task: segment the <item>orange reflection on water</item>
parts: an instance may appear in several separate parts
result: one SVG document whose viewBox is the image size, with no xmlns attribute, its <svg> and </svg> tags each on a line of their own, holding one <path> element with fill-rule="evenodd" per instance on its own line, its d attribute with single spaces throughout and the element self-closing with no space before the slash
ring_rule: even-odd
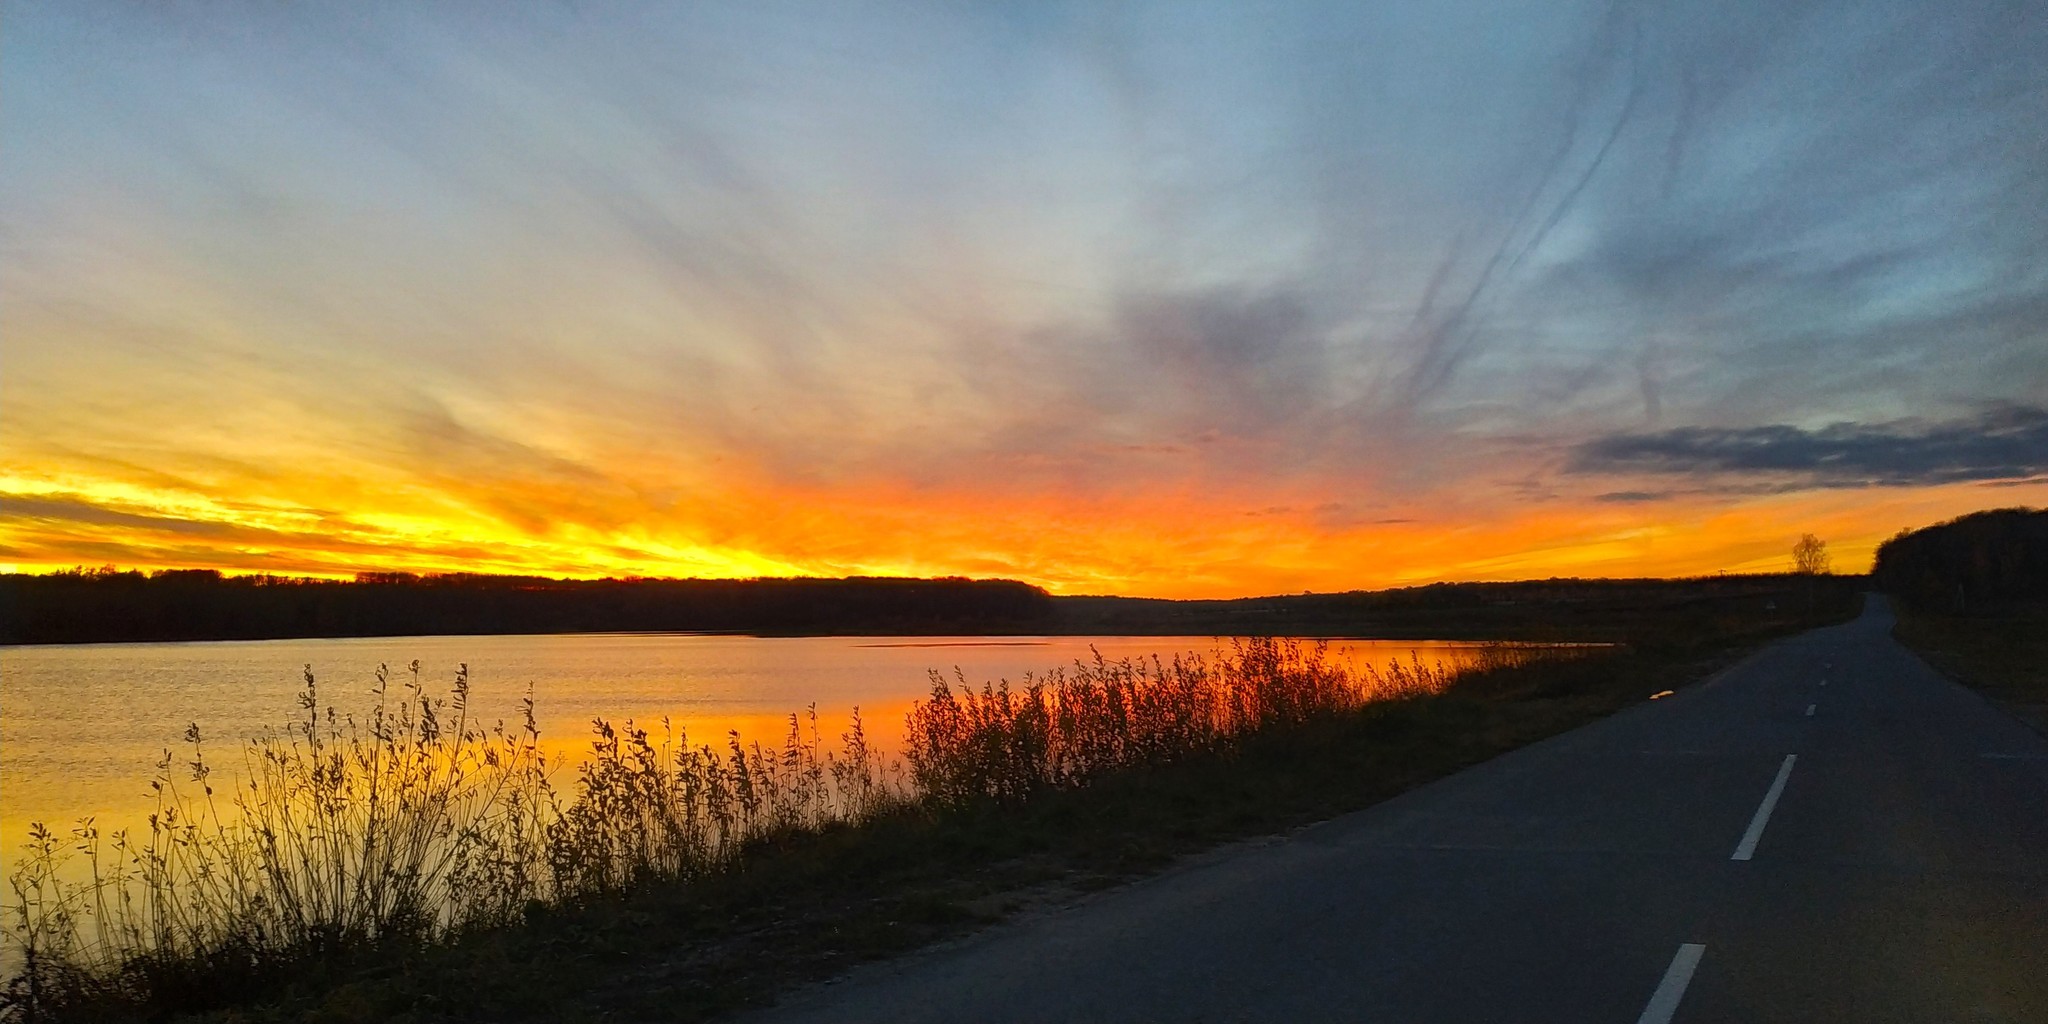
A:
<svg viewBox="0 0 2048 1024">
<path fill-rule="evenodd" d="M 929 691 L 928 671 L 940 670 L 952 685 L 976 688 L 1007 679 L 1014 687 L 1098 651 L 1110 658 L 1214 653 L 1215 640 L 1193 637 L 957 638 L 773 638 L 643 635 L 428 637 L 238 643 L 100 645 L 11 649 L 3 653 L 8 714 L 0 722 L 7 758 L 1 763 L 0 860 L 11 860 L 31 819 L 65 829 L 78 817 L 95 815 L 103 832 L 142 825 L 150 808 L 149 775 L 168 747 L 176 769 L 192 756 L 180 737 L 187 723 L 199 722 L 223 794 L 243 767 L 242 740 L 265 733 L 278 734 L 300 715 L 293 702 L 303 664 L 315 665 L 320 704 L 336 706 L 341 721 L 367 721 L 374 665 L 422 662 L 421 685 L 427 696 L 444 699 L 457 662 L 470 663 L 472 723 L 521 731 L 519 704 L 532 684 L 542 751 L 565 794 L 592 748 L 592 719 L 602 717 L 621 730 L 629 719 L 656 744 L 683 742 L 726 756 L 735 730 L 745 748 L 782 749 L 795 713 L 804 739 L 838 752 L 857 706 L 867 741 L 885 759 L 901 756 L 906 713 Z M 1415 656 L 1425 664 L 1468 660 L 1476 649 L 1470 645 L 1353 641 L 1334 644 L 1332 654 L 1357 668 Z"/>
</svg>

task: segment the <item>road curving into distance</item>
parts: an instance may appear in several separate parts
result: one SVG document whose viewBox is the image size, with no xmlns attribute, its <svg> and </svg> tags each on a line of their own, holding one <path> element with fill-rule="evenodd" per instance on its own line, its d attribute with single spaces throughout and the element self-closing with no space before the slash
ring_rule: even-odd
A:
<svg viewBox="0 0 2048 1024">
<path fill-rule="evenodd" d="M 1662 1022 L 2048 1022 L 2048 741 L 1931 670 L 1890 638 L 1891 612 L 1874 597 L 1857 620 L 1772 644 L 1711 681 L 1512 753 L 1368 809 L 1276 839 L 1236 844 L 1144 881 L 800 991 L 754 1019 L 763 1022 L 1143 1021 Z"/>
</svg>

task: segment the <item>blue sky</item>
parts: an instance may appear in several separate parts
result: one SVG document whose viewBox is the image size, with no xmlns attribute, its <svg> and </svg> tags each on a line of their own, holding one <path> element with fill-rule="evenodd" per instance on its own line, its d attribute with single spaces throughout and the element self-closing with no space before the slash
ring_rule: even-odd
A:
<svg viewBox="0 0 2048 1024">
<path fill-rule="evenodd" d="M 1544 571 L 1708 571 L 1780 561 L 1802 518 L 1856 547 L 1924 517 L 2048 495 L 2048 14 L 2022 3 L 1448 4 L 8 4 L 0 53 L 0 558 L 24 567 L 82 561 L 308 571 L 465 565 L 567 572 L 948 571 L 1025 576 L 1057 587 L 1215 593 Z"/>
</svg>

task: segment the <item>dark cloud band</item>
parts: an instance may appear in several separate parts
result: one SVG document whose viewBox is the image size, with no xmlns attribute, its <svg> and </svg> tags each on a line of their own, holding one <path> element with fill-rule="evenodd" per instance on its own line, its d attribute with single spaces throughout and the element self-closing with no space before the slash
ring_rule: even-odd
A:
<svg viewBox="0 0 2048 1024">
<path fill-rule="evenodd" d="M 1973 418 L 1938 422 L 1902 421 L 1872 424 L 1840 423 L 1816 430 L 1780 425 L 1745 428 L 1688 427 L 1652 433 L 1614 434 L 1583 443 L 1574 450 L 1568 469 L 1580 473 L 1641 473 L 1744 480 L 1735 489 L 1752 490 L 1760 477 L 1775 489 L 1925 485 L 1960 482 L 2018 480 L 2048 473 L 2048 410 L 2029 406 L 2005 406 Z M 1616 492 L 1612 501 L 1647 500 L 1651 492 Z"/>
</svg>

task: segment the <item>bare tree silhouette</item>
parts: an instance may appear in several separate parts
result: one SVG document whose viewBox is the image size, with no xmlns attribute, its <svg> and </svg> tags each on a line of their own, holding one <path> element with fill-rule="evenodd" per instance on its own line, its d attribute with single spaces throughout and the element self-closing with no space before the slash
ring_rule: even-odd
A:
<svg viewBox="0 0 2048 1024">
<path fill-rule="evenodd" d="M 1831 559 L 1826 548 L 1826 542 L 1810 533 L 1802 535 L 1792 550 L 1795 573 L 1807 575 L 1822 575 L 1831 573 Z"/>
</svg>

